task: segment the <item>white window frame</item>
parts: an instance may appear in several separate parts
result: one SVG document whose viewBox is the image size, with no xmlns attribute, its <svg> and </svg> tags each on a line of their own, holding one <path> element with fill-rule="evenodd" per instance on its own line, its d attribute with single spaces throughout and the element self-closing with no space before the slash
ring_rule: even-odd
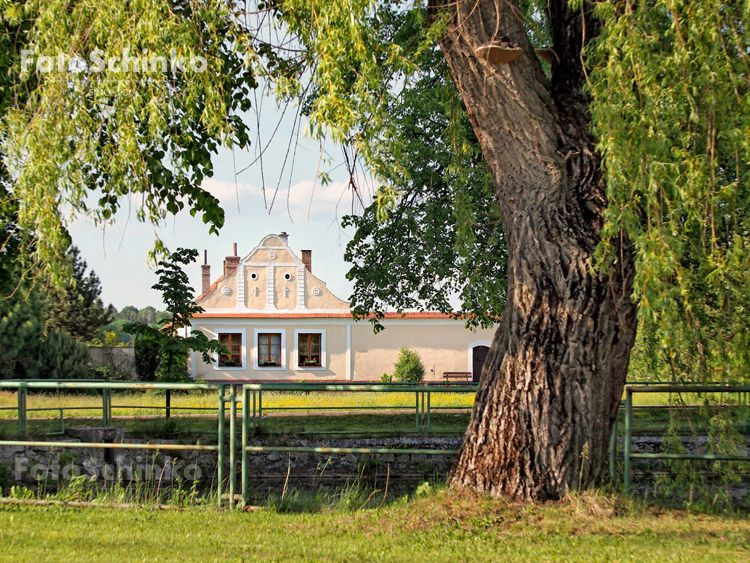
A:
<svg viewBox="0 0 750 563">
<path fill-rule="evenodd" d="M 214 371 L 243 371 L 247 370 L 247 356 L 246 333 L 246 329 L 225 329 L 216 329 L 214 332 L 218 341 L 220 334 L 241 334 L 241 356 L 242 366 L 238 367 L 227 367 L 219 365 L 219 354 L 216 354 L 214 362 Z"/>
<path fill-rule="evenodd" d="M 265 371 L 269 370 L 278 371 L 282 371 L 286 370 L 287 363 L 286 344 L 286 329 L 272 328 L 259 328 L 254 329 L 253 352 L 253 371 Z M 259 366 L 258 363 L 259 354 L 258 345 L 258 338 L 260 334 L 280 334 L 281 345 L 280 349 L 281 365 L 276 367 L 272 366 Z"/>
<path fill-rule="evenodd" d="M 293 359 L 293 369 L 296 371 L 325 371 L 327 367 L 326 333 L 326 329 L 294 329 L 294 336 Z M 298 365 L 299 357 L 299 334 L 319 334 L 321 337 L 321 365 L 314 367 L 302 366 Z"/>
</svg>

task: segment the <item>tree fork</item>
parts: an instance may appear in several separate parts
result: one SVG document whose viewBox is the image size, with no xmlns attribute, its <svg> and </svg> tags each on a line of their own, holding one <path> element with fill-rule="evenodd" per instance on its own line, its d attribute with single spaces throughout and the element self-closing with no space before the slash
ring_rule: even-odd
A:
<svg viewBox="0 0 750 563">
<path fill-rule="evenodd" d="M 557 57 L 551 80 L 547 79 L 529 41 L 516 0 L 431 1 L 432 10 L 449 10 L 448 31 L 440 43 L 493 174 L 494 187 L 508 242 L 508 300 L 483 371 L 469 428 L 449 480 L 453 486 L 524 499 L 553 499 L 599 480 L 606 464 L 608 444 L 626 376 L 636 325 L 636 307 L 631 298 L 635 261 L 625 238 L 613 263 L 605 273 L 592 273 L 590 260 L 600 240 L 606 203 L 604 182 L 589 125 L 589 98 L 584 88 L 586 79 L 581 56 L 582 44 L 600 31 L 587 2 L 581 11 L 570 11 L 567 0 L 550 0 L 548 19 Z M 477 47 L 499 40 L 521 48 L 523 53 L 511 64 L 493 65 L 475 55 Z"/>
</svg>

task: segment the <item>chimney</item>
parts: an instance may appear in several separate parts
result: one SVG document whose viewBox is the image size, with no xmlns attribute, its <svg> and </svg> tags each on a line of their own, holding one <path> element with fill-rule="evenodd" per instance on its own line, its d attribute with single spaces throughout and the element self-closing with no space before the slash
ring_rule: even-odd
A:
<svg viewBox="0 0 750 563">
<path fill-rule="evenodd" d="M 288 246 L 288 239 L 289 235 L 285 232 L 282 231 L 282 232 L 278 234 L 278 237 L 281 239 L 285 246 Z"/>
<path fill-rule="evenodd" d="M 311 256 L 312 252 L 311 250 L 303 250 L 301 251 L 302 255 L 302 261 L 306 268 L 310 273 L 312 272 L 311 268 L 312 260 Z"/>
<path fill-rule="evenodd" d="M 204 263 L 201 267 L 202 288 L 201 295 L 205 295 L 209 291 L 211 282 L 210 279 L 210 266 L 207 261 L 207 250 L 204 250 Z"/>
<path fill-rule="evenodd" d="M 224 261 L 224 277 L 231 275 L 237 269 L 240 259 L 240 258 L 237 254 L 237 243 L 234 243 L 233 248 L 234 256 L 227 256 Z"/>
</svg>

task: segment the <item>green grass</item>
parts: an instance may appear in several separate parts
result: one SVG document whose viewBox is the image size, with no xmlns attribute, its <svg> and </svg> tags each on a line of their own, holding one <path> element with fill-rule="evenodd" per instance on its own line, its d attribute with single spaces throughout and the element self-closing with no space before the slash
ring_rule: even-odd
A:
<svg viewBox="0 0 750 563">
<path fill-rule="evenodd" d="M 415 392 L 401 392 L 377 393 L 373 392 L 263 392 L 263 411 L 273 412 L 275 408 L 350 409 L 361 407 L 381 409 L 390 407 L 415 409 Z M 45 418 L 59 416 L 59 412 L 52 410 L 35 411 L 31 409 L 43 409 L 66 408 L 65 417 L 101 416 L 102 399 L 100 395 L 84 394 L 54 393 L 29 393 L 27 397 L 28 418 Z M 152 408 L 166 406 L 164 393 L 142 392 L 122 392 L 112 391 L 113 416 L 163 415 L 165 410 Z M 219 396 L 214 392 L 201 392 L 183 393 L 172 393 L 171 405 L 175 414 L 200 414 L 207 411 L 195 410 L 199 408 L 217 409 Z M 431 399 L 431 406 L 441 408 L 472 408 L 474 397 L 469 393 L 433 393 Z M 0 391 L 0 410 L 0 419 L 16 419 L 17 400 L 15 392 Z"/>
<path fill-rule="evenodd" d="M 401 500 L 378 509 L 341 512 L 328 510 L 318 513 L 282 514 L 272 510 L 251 513 L 205 510 L 168 511 L 18 507 L 0 507 L 0 561 L 315 561 L 343 562 L 370 561 L 446 562 L 479 561 L 559 561 L 580 562 L 619 561 L 658 562 L 668 561 L 735 562 L 750 560 L 750 521 L 736 516 L 725 517 L 648 507 L 615 497 L 584 494 L 559 503 L 524 505 L 442 491 L 414 501 Z"/>
<path fill-rule="evenodd" d="M 396 436 L 415 432 L 415 414 L 375 414 L 365 413 L 361 414 L 341 414 L 333 416 L 318 415 L 302 416 L 271 416 L 263 419 L 261 433 L 265 435 L 281 433 L 290 434 L 313 434 L 352 433 L 380 436 Z M 115 426 L 125 428 L 129 438 L 183 438 L 190 440 L 201 439 L 202 443 L 216 442 L 217 420 L 215 415 L 210 417 L 174 417 L 169 421 L 163 418 L 120 418 L 113 421 Z M 431 431 L 441 433 L 461 434 L 467 429 L 470 413 L 431 413 Z M 60 431 L 60 421 L 55 419 L 29 419 L 28 424 L 28 438 L 48 439 Z M 0 439 L 15 439 L 17 435 L 17 421 L 5 419 L 0 421 Z M 101 426 L 101 419 L 65 418 L 66 428 L 77 426 Z M 241 421 L 238 415 L 237 430 L 241 432 Z M 225 429 L 229 430 L 229 419 L 227 415 Z"/>
<path fill-rule="evenodd" d="M 281 408 L 304 409 L 324 409 L 343 410 L 359 408 L 385 409 L 389 407 L 411 409 L 415 408 L 415 392 L 392 392 L 386 393 L 364 392 L 263 392 L 263 409 L 269 413 Z M 101 396 L 95 393 L 29 392 L 27 399 L 28 418 L 46 418 L 59 416 L 59 411 L 53 410 L 61 407 L 66 409 L 65 417 L 94 417 L 100 415 L 102 403 Z M 113 416 L 131 416 L 164 415 L 165 393 L 145 392 L 124 392 L 112 391 Z M 702 403 L 707 399 L 713 403 L 735 404 L 738 395 L 698 394 L 639 393 L 634 395 L 634 405 L 653 405 L 672 404 L 679 401 L 687 403 Z M 172 393 L 171 405 L 175 414 L 199 414 L 206 412 L 198 409 L 217 409 L 218 397 L 216 392 Z M 433 392 L 431 398 L 431 407 L 464 409 L 472 407 L 474 398 L 471 394 Z M 16 393 L 12 391 L 0 391 L 0 419 L 15 419 L 17 404 Z"/>
<path fill-rule="evenodd" d="M 263 413 L 269 417 L 263 419 L 263 431 L 274 433 L 384 432 L 395 434 L 409 433 L 415 431 L 415 395 L 411 392 L 378 393 L 326 392 L 297 392 L 293 393 L 267 392 L 263 395 Z M 150 392 L 112 392 L 113 415 L 117 426 L 124 427 L 135 436 L 156 435 L 168 429 L 169 438 L 190 433 L 216 433 L 217 394 L 213 392 L 174 393 L 171 399 L 174 415 L 179 415 L 166 428 L 163 422 L 164 410 L 146 407 L 164 407 L 165 394 Z M 97 394 L 77 393 L 28 393 L 27 409 L 65 407 L 65 426 L 94 426 L 101 423 L 101 399 Z M 468 423 L 468 409 L 473 401 L 472 395 L 455 393 L 433 393 L 431 407 L 465 410 L 459 413 L 432 410 L 431 426 L 434 431 L 462 433 Z M 663 434 L 670 420 L 670 413 L 665 409 L 634 409 L 633 433 Z M 39 436 L 60 431 L 59 411 L 30 411 L 28 415 L 29 434 Z M 14 392 L 0 391 L 0 407 L 9 410 L 0 410 L 0 436 L 9 437 L 16 434 L 16 397 Z M 702 404 L 706 395 L 685 394 L 679 397 L 663 393 L 634 394 L 634 405 L 666 405 L 678 401 L 690 404 Z M 682 433 L 701 428 L 707 417 L 693 409 L 678 411 L 676 429 Z M 724 401 L 735 399 L 737 395 L 725 397 L 708 396 L 713 405 L 720 398 Z M 386 407 L 404 410 L 401 414 L 385 413 Z M 623 432 L 624 408 L 619 413 L 620 431 Z M 304 410 L 309 409 L 329 409 L 337 416 L 329 416 L 321 410 Z M 355 407 L 374 407 L 368 411 L 357 411 Z M 281 407 L 303 410 L 281 411 Z M 203 411 L 196 408 L 212 409 Z"/>
</svg>

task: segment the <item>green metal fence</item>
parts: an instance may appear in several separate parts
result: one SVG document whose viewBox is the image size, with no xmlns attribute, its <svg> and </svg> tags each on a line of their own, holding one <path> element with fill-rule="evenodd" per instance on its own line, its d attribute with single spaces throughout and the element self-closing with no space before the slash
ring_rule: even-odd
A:
<svg viewBox="0 0 750 563">
<path fill-rule="evenodd" d="M 170 400 L 172 391 L 187 390 L 186 386 L 140 382 L 107 382 L 103 380 L 36 380 L 32 381 L 0 381 L 0 389 L 16 389 L 18 394 L 17 407 L 7 407 L 0 410 L 17 410 L 19 435 L 28 432 L 28 412 L 55 411 L 59 413 L 60 431 L 48 434 L 65 434 L 65 411 L 101 410 L 102 426 L 112 425 L 113 409 L 162 410 L 169 419 L 173 411 L 205 411 L 218 414 L 218 407 L 183 406 L 173 406 Z M 476 392 L 476 384 L 432 383 L 425 385 L 409 383 L 395 383 L 376 385 L 365 382 L 336 383 L 336 391 L 347 392 L 385 387 L 392 391 L 414 392 L 414 406 L 398 405 L 379 406 L 367 405 L 354 405 L 342 407 L 330 406 L 319 407 L 311 406 L 292 407 L 282 406 L 264 407 L 263 392 L 314 392 L 332 388 L 328 385 L 319 383 L 291 384 L 264 384 L 256 390 L 253 396 L 257 413 L 253 418 L 256 431 L 261 429 L 263 413 L 297 411 L 312 412 L 405 410 L 413 409 L 415 416 L 415 433 L 431 432 L 431 413 L 446 410 L 468 410 L 472 407 L 455 407 L 435 406 L 431 405 L 431 391 L 437 389 L 447 389 L 453 392 Z M 69 390 L 96 389 L 101 391 L 102 407 L 78 406 L 28 408 L 27 397 L 29 390 Z M 165 406 L 145 405 L 112 404 L 112 390 L 161 389 L 165 391 Z M 199 389 L 209 388 L 215 390 L 225 384 L 203 384 Z"/>
<path fill-rule="evenodd" d="M 269 446 L 249 446 L 250 429 L 257 431 L 261 428 L 263 392 L 367 392 L 386 393 L 415 391 L 415 418 L 417 431 L 430 432 L 431 393 L 476 393 L 476 386 L 451 384 L 434 386 L 387 384 L 375 385 L 364 383 L 328 385 L 320 384 L 205 384 L 151 383 L 140 382 L 68 381 L 37 380 L 33 381 L 0 381 L 0 389 L 16 389 L 18 398 L 18 424 L 19 438 L 27 432 L 27 390 L 72 390 L 93 389 L 102 391 L 102 423 L 106 426 L 112 422 L 112 409 L 111 394 L 113 390 L 138 390 L 161 389 L 166 391 L 209 390 L 217 391 L 217 441 L 216 445 L 194 444 L 107 443 L 17 440 L 0 440 L 0 446 L 16 446 L 62 448 L 79 448 L 217 451 L 218 502 L 221 507 L 224 491 L 228 488 L 230 508 L 235 503 L 237 476 L 237 427 L 237 404 L 242 404 L 241 432 L 242 436 L 241 458 L 242 498 L 244 503 L 249 497 L 248 454 L 270 452 L 347 454 L 442 455 L 455 455 L 457 450 L 377 448 L 313 448 Z M 229 443 L 229 478 L 225 479 L 226 443 Z M 226 406 L 229 402 L 229 436 L 226 435 Z M 59 407 L 62 419 L 64 407 Z M 241 386 L 241 396 L 236 392 Z"/>
<path fill-rule="evenodd" d="M 624 466 L 623 487 L 625 492 L 629 492 L 632 484 L 632 469 L 631 464 L 633 459 L 660 460 L 672 459 L 695 460 L 750 461 L 750 456 L 706 454 L 632 453 L 633 395 L 639 393 L 699 393 L 738 394 L 739 398 L 738 404 L 743 405 L 750 391 L 750 386 L 706 385 L 691 384 L 687 385 L 660 384 L 658 385 L 626 385 L 625 392 L 624 449 Z M 614 426 L 610 448 L 610 471 L 614 482 L 616 478 L 616 455 L 617 425 Z"/>
<path fill-rule="evenodd" d="M 230 506 L 235 502 L 237 477 L 237 454 L 241 456 L 242 500 L 247 501 L 249 493 L 248 455 L 256 453 L 273 452 L 345 454 L 456 455 L 456 450 L 403 449 L 389 448 L 315 448 L 268 446 L 249 446 L 250 433 L 261 430 L 264 392 L 312 392 L 393 393 L 414 392 L 415 431 L 426 433 L 431 431 L 432 393 L 476 393 L 476 385 L 413 385 L 356 383 L 340 384 L 299 383 L 224 384 L 208 383 L 196 384 L 128 382 L 35 380 L 31 381 L 0 381 L 0 389 L 13 389 L 17 390 L 18 432 L 21 437 L 27 432 L 27 412 L 35 409 L 28 409 L 27 396 L 29 390 L 71 390 L 92 389 L 102 391 L 102 423 L 106 426 L 112 423 L 112 391 L 161 389 L 167 392 L 197 390 L 217 392 L 217 443 L 213 445 L 198 444 L 92 443 L 12 440 L 0 441 L 0 446 L 172 450 L 190 450 L 217 451 L 217 470 L 220 505 L 224 490 L 228 489 Z M 710 454 L 649 454 L 632 452 L 632 430 L 633 410 L 647 405 L 633 406 L 633 395 L 637 393 L 736 393 L 740 395 L 740 405 L 750 396 L 750 386 L 648 384 L 650 385 L 626 385 L 624 432 L 624 487 L 627 492 L 631 486 L 631 460 L 636 459 L 670 459 L 750 461 L 750 456 L 729 456 Z M 612 479 L 616 479 L 617 429 L 615 424 L 610 445 L 610 468 Z M 238 403 L 241 407 L 241 449 L 237 452 L 237 435 Z M 82 407 L 54 407 L 60 414 L 63 426 L 63 410 Z M 229 458 L 229 477 L 225 476 L 225 464 L 227 453 Z M 229 403 L 229 428 L 227 437 L 226 418 L 226 407 Z M 327 406 L 308 410 L 330 410 Z M 177 409 L 166 403 L 165 410 Z M 183 407 L 192 409 L 201 407 Z"/>
<path fill-rule="evenodd" d="M 256 430 L 260 428 L 260 420 L 262 412 L 262 391 L 275 391 L 366 392 L 379 392 L 384 393 L 403 392 L 405 387 L 391 384 L 328 385 L 322 384 L 249 384 L 242 386 L 242 399 L 237 398 L 237 385 L 230 385 L 230 392 L 228 400 L 230 404 L 230 435 L 235 437 L 236 407 L 238 402 L 242 402 L 242 437 L 241 458 L 242 502 L 249 501 L 249 462 L 248 455 L 252 453 L 277 452 L 302 453 L 422 455 L 456 455 L 459 450 L 378 448 L 315 448 L 284 446 L 249 446 L 249 440 L 251 427 Z M 429 432 L 430 427 L 430 406 L 432 393 L 476 393 L 476 385 L 451 385 L 449 386 L 413 386 L 415 394 L 416 428 Z M 231 507 L 235 499 L 236 473 L 235 439 L 229 442 L 230 453 L 229 502 Z M 223 436 L 223 417 L 219 416 L 220 436 Z"/>
</svg>

